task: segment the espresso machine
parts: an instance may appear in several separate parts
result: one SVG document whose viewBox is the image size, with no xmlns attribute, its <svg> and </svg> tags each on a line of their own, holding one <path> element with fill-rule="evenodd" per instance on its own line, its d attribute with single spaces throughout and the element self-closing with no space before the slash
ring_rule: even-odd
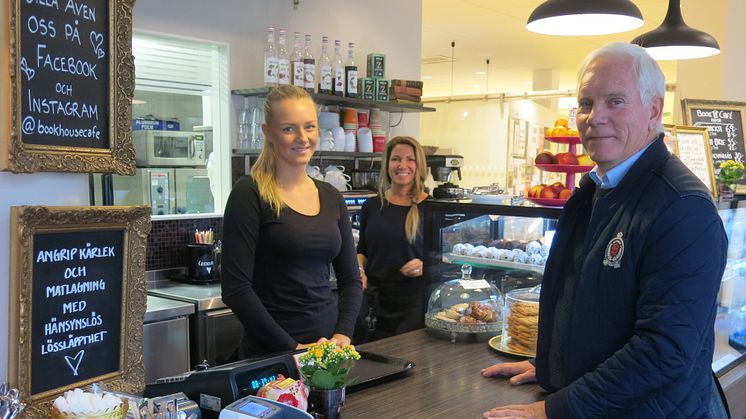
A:
<svg viewBox="0 0 746 419">
<path fill-rule="evenodd" d="M 456 184 L 456 176 L 461 181 L 461 169 L 464 165 L 464 160 L 463 156 L 457 155 L 429 155 L 426 159 L 427 165 L 434 181 L 436 185 L 431 192 L 432 196 L 438 199 L 460 199 L 464 197 L 464 190 Z"/>
</svg>

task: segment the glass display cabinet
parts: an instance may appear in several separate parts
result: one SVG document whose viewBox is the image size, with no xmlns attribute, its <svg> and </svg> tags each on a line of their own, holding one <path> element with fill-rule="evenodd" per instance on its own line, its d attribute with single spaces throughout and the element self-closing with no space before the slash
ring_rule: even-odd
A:
<svg viewBox="0 0 746 419">
<path fill-rule="evenodd" d="M 462 265 L 467 264 L 472 267 L 471 278 L 485 281 L 496 288 L 506 301 L 510 301 L 511 291 L 518 289 L 530 289 L 540 284 L 543 276 L 544 265 L 561 209 L 555 208 L 497 205 L 435 200 L 426 200 L 424 204 L 424 262 L 428 285 L 425 291 L 425 302 L 446 282 L 462 278 Z M 713 360 L 713 369 L 719 377 L 737 372 L 738 376 L 729 380 L 746 383 L 746 365 L 742 365 L 746 351 L 746 201 L 737 201 L 730 203 L 722 203 L 719 212 L 729 239 L 727 263 L 718 298 L 718 315 L 715 326 L 716 344 Z"/>
<path fill-rule="evenodd" d="M 428 281 L 427 298 L 441 283 L 461 277 L 461 266 L 468 263 L 472 268 L 471 278 L 486 280 L 504 294 L 516 288 L 532 287 L 540 283 L 559 214 L 559 208 L 500 205 L 433 200 L 428 200 L 423 203 L 424 211 L 423 227 L 425 256 L 424 263 Z"/>
</svg>

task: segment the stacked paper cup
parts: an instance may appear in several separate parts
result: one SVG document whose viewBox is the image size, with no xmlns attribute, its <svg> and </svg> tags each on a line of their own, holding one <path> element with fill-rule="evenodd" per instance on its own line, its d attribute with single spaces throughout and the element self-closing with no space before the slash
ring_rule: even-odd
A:
<svg viewBox="0 0 746 419">
<path fill-rule="evenodd" d="M 355 141 L 358 128 L 358 117 L 356 109 L 350 109 L 344 109 L 343 120 L 343 126 L 345 133 L 345 144 L 344 151 L 352 152 L 356 151 L 356 146 Z"/>
<path fill-rule="evenodd" d="M 385 132 L 382 121 L 382 112 L 378 109 L 371 109 L 368 122 L 368 126 L 372 134 L 373 152 L 383 152 L 384 150 L 386 138 Z"/>
</svg>

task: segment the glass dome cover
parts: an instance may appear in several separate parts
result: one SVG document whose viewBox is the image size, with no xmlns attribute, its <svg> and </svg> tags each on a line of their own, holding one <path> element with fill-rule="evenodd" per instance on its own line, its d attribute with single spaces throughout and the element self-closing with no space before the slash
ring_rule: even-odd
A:
<svg viewBox="0 0 746 419">
<path fill-rule="evenodd" d="M 496 286 L 483 279 L 471 279 L 471 265 L 465 264 L 461 268 L 462 278 L 445 282 L 432 293 L 429 299 L 425 320 L 426 328 L 431 332 L 445 332 L 444 338 L 449 338 L 455 342 L 460 334 L 484 334 L 483 338 L 487 339 L 500 333 L 502 326 L 502 314 L 503 298 L 501 293 Z M 477 336 L 477 340 L 482 340 L 482 336 Z"/>
</svg>

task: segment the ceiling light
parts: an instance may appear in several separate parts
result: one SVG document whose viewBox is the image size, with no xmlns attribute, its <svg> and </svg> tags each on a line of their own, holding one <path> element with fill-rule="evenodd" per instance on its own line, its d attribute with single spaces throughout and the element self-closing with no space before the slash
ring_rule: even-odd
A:
<svg viewBox="0 0 746 419">
<path fill-rule="evenodd" d="M 658 28 L 634 38 L 631 43 L 644 47 L 655 60 L 671 60 L 701 58 L 715 55 L 720 52 L 719 46 L 715 38 L 704 32 L 692 28 L 685 24 L 681 12 L 679 0 L 669 0 L 668 10 L 662 24 Z"/>
<path fill-rule="evenodd" d="M 628 31 L 642 26 L 643 22 L 640 10 L 629 0 L 547 0 L 536 8 L 529 17 L 526 27 L 530 31 L 543 34 L 572 36 L 583 35 L 601 35 Z"/>
<path fill-rule="evenodd" d="M 475 72 L 475 75 L 485 75 L 487 74 L 486 71 L 479 71 Z"/>
</svg>

